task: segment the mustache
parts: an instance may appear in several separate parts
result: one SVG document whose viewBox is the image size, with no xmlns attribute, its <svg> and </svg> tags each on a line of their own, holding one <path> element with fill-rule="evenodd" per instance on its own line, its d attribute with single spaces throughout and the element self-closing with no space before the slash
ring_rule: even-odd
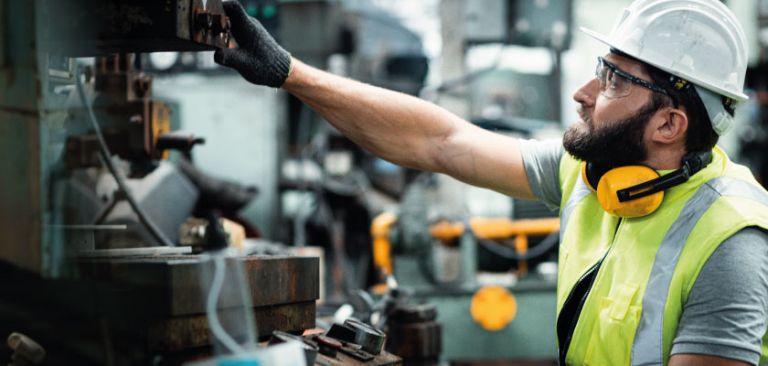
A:
<svg viewBox="0 0 768 366">
<path fill-rule="evenodd" d="M 592 126 L 592 119 L 590 115 L 588 115 L 583 106 L 579 106 L 577 109 L 577 113 L 580 119 L 585 122 L 588 126 Z"/>
</svg>

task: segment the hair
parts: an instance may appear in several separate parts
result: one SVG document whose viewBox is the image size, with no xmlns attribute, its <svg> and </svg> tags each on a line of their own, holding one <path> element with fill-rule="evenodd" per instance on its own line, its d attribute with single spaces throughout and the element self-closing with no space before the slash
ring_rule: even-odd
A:
<svg viewBox="0 0 768 366">
<path fill-rule="evenodd" d="M 686 152 L 692 152 L 709 151 L 716 145 L 719 137 L 713 128 L 708 114 L 706 108 L 696 90 L 691 83 L 679 90 L 674 87 L 672 75 L 651 65 L 645 64 L 646 69 L 651 78 L 652 82 L 660 86 L 670 94 L 670 99 L 656 92 L 654 96 L 669 99 L 676 105 L 684 107 L 688 118 L 688 127 L 685 139 Z"/>
<path fill-rule="evenodd" d="M 713 128 L 706 109 L 693 84 L 689 83 L 681 89 L 675 88 L 675 82 L 680 79 L 669 73 L 635 58 L 615 49 L 611 49 L 612 53 L 633 59 L 641 63 L 650 77 L 652 82 L 665 90 L 669 94 L 669 98 L 659 93 L 652 93 L 652 97 L 660 108 L 668 106 L 684 106 L 688 119 L 688 127 L 685 139 L 686 152 L 710 151 L 716 144 L 719 137 Z"/>
</svg>

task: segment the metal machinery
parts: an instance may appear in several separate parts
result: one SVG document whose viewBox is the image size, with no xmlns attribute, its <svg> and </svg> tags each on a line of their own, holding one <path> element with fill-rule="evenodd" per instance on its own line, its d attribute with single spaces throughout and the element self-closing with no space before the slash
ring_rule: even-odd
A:
<svg viewBox="0 0 768 366">
<path fill-rule="evenodd" d="M 439 348 L 441 359 L 456 364 L 482 364 L 486 362 L 528 362 L 532 364 L 552 365 L 556 358 L 555 311 L 556 265 L 553 261 L 557 251 L 559 223 L 557 218 L 518 219 L 474 217 L 467 221 L 442 219 L 431 224 L 417 211 L 402 207 L 399 216 L 386 212 L 375 219 L 372 226 L 374 261 L 383 282 L 372 289 L 376 293 L 387 293 L 394 283 L 403 292 L 408 292 L 412 301 L 431 304 L 437 312 L 436 320 L 442 327 L 443 334 Z"/>
<path fill-rule="evenodd" d="M 203 138 L 175 131 L 174 101 L 156 99 L 152 94 L 152 77 L 143 72 L 136 53 L 160 51 L 198 51 L 234 46 L 220 0 L 40 0 L 0 2 L 0 182 L 0 337 L 7 337 L 10 348 L 0 347 L 0 358 L 18 364 L 176 365 L 211 354 L 212 341 L 200 287 L 200 261 L 189 244 L 210 239 L 220 216 L 237 211 L 255 196 L 257 191 L 205 175 L 184 158 Z M 243 267 L 259 339 L 280 338 L 277 330 L 298 333 L 315 326 L 315 302 L 319 295 L 319 259 L 286 255 L 258 255 L 232 258 Z M 363 348 L 345 337 L 344 342 L 314 334 L 304 342 L 323 364 L 359 364 L 398 365 L 400 359 L 378 348 Z M 209 218 L 206 234 L 184 224 L 191 215 Z M 364 334 L 369 330 L 353 326 L 351 332 Z M 176 164 L 169 162 L 169 151 L 175 151 Z M 96 57 L 91 61 L 74 57 Z"/>
</svg>

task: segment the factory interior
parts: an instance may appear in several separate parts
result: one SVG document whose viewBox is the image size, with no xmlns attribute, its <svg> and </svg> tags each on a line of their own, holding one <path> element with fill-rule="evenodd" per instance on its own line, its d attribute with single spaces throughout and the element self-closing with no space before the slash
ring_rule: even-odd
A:
<svg viewBox="0 0 768 366">
<path fill-rule="evenodd" d="M 439 174 L 401 167 L 361 149 L 302 101 L 281 89 L 250 84 L 235 71 L 214 63 L 214 50 L 237 47 L 221 0 L 0 0 L 0 341 L 0 363 L 15 365 L 382 365 L 464 366 L 557 365 L 556 296 L 560 220 L 558 211 L 538 201 L 517 199 Z M 558 139 L 578 117 L 572 92 L 594 75 L 594 59 L 608 50 L 579 31 L 579 26 L 608 32 L 628 0 L 238 0 L 292 56 L 315 68 L 427 100 L 486 130 L 526 139 Z M 733 161 L 748 166 L 759 182 L 768 183 L 768 0 L 724 0 L 743 25 L 751 49 L 745 88 L 751 99 L 738 105 L 734 129 L 718 143 Z"/>
</svg>

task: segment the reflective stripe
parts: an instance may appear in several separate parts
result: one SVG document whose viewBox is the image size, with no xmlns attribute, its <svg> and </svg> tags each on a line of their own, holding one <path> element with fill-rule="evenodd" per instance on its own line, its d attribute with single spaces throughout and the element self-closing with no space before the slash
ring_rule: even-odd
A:
<svg viewBox="0 0 768 366">
<path fill-rule="evenodd" d="M 692 197 L 686 203 L 678 218 L 672 225 L 666 234 L 657 252 L 647 285 L 642 304 L 642 314 L 634 341 L 631 357 L 631 365 L 663 365 L 663 322 L 664 308 L 666 303 L 673 274 L 681 253 L 689 235 L 698 221 L 716 199 L 722 196 L 739 197 L 753 200 L 768 206 L 768 195 L 760 188 L 741 180 L 729 177 L 718 177 L 702 185 Z"/>
<path fill-rule="evenodd" d="M 561 239 L 566 231 L 566 225 L 570 216 L 577 205 L 586 197 L 592 192 L 588 187 L 583 181 L 580 176 L 577 180 L 575 185 L 566 205 L 561 214 L 560 221 L 560 231 Z"/>
</svg>

